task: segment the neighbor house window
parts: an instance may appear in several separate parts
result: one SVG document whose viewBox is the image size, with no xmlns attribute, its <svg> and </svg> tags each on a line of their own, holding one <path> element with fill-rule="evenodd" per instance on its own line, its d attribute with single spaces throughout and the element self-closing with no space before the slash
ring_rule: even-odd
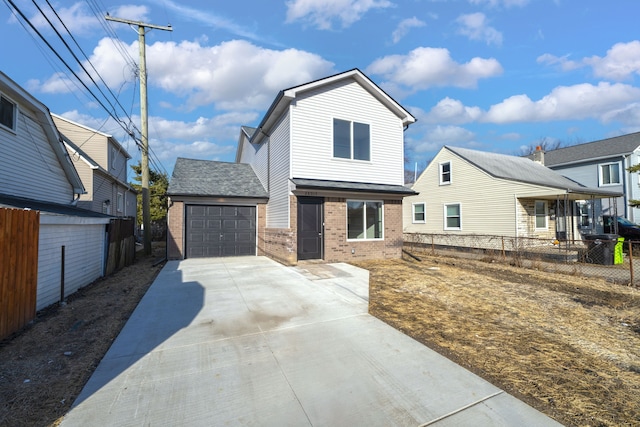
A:
<svg viewBox="0 0 640 427">
<path fill-rule="evenodd" d="M 600 181 L 600 185 L 613 185 L 620 184 L 620 167 L 619 163 L 610 163 L 608 164 L 603 164 L 599 165 L 600 174 L 599 177 Z"/>
<path fill-rule="evenodd" d="M 347 200 L 347 239 L 357 239 L 366 240 L 383 238 L 383 201 L 367 201 Z"/>
<path fill-rule="evenodd" d="M 592 223 L 591 220 L 591 204 L 587 201 L 577 201 L 577 212 L 579 217 L 579 221 L 578 226 L 581 228 L 590 228 Z"/>
<path fill-rule="evenodd" d="M 111 152 L 111 167 L 112 169 L 116 169 L 117 165 L 117 152 L 116 148 L 112 147 Z"/>
<path fill-rule="evenodd" d="M 412 206 L 413 223 L 425 223 L 426 221 L 426 205 L 423 201 L 418 203 L 413 203 Z"/>
<path fill-rule="evenodd" d="M 444 206 L 445 224 L 445 230 L 461 230 L 461 205 L 458 203 L 455 204 L 447 204 Z"/>
<path fill-rule="evenodd" d="M 441 185 L 446 184 L 450 184 L 451 182 L 451 164 L 450 162 L 446 162 L 444 163 L 440 163 L 439 165 L 440 177 L 440 183 Z"/>
<path fill-rule="evenodd" d="M 124 204 L 124 198 L 123 193 L 118 192 L 120 193 L 117 194 L 117 212 L 123 212 Z"/>
<path fill-rule="evenodd" d="M 1 125 L 12 130 L 16 130 L 16 121 L 15 123 L 16 115 L 16 104 L 11 101 L 3 96 L 0 96 L 0 125 Z"/>
<path fill-rule="evenodd" d="M 354 122 L 337 119 L 334 119 L 333 125 L 334 151 L 334 157 L 341 158 L 359 160 L 370 160 L 370 128 L 368 124 Z"/>
<path fill-rule="evenodd" d="M 535 229 L 547 229 L 547 201 L 535 201 L 534 213 L 535 215 Z"/>
</svg>

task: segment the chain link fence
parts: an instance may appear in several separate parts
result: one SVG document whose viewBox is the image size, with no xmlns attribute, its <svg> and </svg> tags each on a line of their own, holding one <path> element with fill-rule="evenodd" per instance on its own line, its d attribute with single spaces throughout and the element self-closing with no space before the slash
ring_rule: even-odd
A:
<svg viewBox="0 0 640 427">
<path fill-rule="evenodd" d="M 462 258 L 466 257 L 496 262 L 503 262 L 520 267 L 587 277 L 601 277 L 610 282 L 638 286 L 640 282 L 640 241 L 625 241 L 612 234 L 585 236 L 584 240 L 556 240 L 484 235 L 404 233 L 404 250 L 416 256 L 423 254 Z"/>
</svg>

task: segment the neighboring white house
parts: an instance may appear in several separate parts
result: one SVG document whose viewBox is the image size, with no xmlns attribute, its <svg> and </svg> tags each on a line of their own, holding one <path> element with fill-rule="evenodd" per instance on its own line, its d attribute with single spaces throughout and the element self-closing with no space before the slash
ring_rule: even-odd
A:
<svg viewBox="0 0 640 427">
<path fill-rule="evenodd" d="M 62 282 L 62 254 L 64 246 L 64 294 L 67 295 L 103 276 L 105 253 L 105 231 L 111 217 L 77 208 L 78 198 L 86 192 L 63 144 L 47 107 L 0 71 L 0 207 L 40 210 L 40 220 L 38 256 L 37 309 L 43 308 L 60 300 L 60 290 Z"/>
<path fill-rule="evenodd" d="M 131 157 L 118 141 L 113 136 L 74 122 L 66 118 L 52 114 L 53 120 L 61 136 L 72 161 L 86 189 L 86 193 L 81 195 L 78 203 L 78 207 L 119 217 L 136 217 L 137 201 L 137 192 L 127 183 L 128 161 Z"/>
<path fill-rule="evenodd" d="M 400 257 L 402 248 L 402 198 L 414 192 L 404 186 L 404 130 L 415 121 L 414 117 L 357 69 L 349 71 L 283 90 L 277 96 L 257 127 L 243 127 L 240 132 L 236 162 L 250 165 L 268 194 L 268 203 L 256 203 L 256 229 L 258 253 L 267 255 L 288 264 L 294 264 L 303 259 L 323 259 L 329 261 Z M 170 246 L 175 245 L 169 257 L 184 257 L 191 240 L 202 240 L 202 235 L 189 229 L 188 207 L 198 203 L 192 199 L 183 204 L 172 197 L 173 204 L 169 211 Z M 171 215 L 181 217 L 172 225 Z"/>
<path fill-rule="evenodd" d="M 444 146 L 437 154 L 412 187 L 419 195 L 407 197 L 403 200 L 404 232 L 411 233 L 482 235 L 579 240 L 580 212 L 575 211 L 575 200 L 617 199 L 622 193 L 596 188 L 589 188 L 567 178 L 535 161 L 526 158 L 453 147 Z"/>
<path fill-rule="evenodd" d="M 592 206 L 583 204 L 583 209 L 594 211 L 596 220 L 584 225 L 584 231 L 602 233 L 603 223 L 597 219 L 603 215 L 616 215 L 625 217 L 633 222 L 640 222 L 640 209 L 629 207 L 629 200 L 640 200 L 640 173 L 626 171 L 629 167 L 640 163 L 640 132 L 620 136 L 562 148 L 545 152 L 543 158 L 544 165 L 571 179 L 593 188 L 622 193 L 623 197 L 617 199 L 617 205 L 610 204 L 605 200 Z"/>
</svg>

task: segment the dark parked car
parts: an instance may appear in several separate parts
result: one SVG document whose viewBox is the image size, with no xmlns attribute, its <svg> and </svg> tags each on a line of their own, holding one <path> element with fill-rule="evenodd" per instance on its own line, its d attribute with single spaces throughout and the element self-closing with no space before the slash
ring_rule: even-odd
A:
<svg viewBox="0 0 640 427">
<path fill-rule="evenodd" d="M 629 241 L 640 242 L 640 225 L 634 223 L 622 217 L 603 216 L 604 232 L 608 234 L 617 234 L 625 239 L 625 241 Z M 615 226 L 614 219 L 617 219 L 617 232 Z"/>
</svg>

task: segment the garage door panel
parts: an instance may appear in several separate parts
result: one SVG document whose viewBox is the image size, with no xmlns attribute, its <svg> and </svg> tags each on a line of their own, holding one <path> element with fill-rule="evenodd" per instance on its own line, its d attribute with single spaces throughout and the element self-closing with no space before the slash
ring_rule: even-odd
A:
<svg viewBox="0 0 640 427">
<path fill-rule="evenodd" d="M 250 255 L 256 255 L 256 206 L 237 206 L 215 205 L 204 206 L 200 205 L 187 205 L 186 220 L 187 227 L 186 234 L 187 238 L 186 247 L 187 258 Z"/>
</svg>

